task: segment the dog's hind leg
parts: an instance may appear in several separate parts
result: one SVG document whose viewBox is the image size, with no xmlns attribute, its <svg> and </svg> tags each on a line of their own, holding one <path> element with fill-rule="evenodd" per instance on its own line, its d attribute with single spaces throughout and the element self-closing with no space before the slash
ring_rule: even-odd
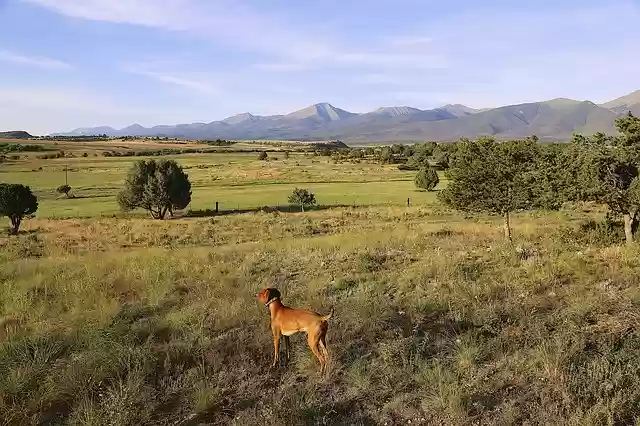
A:
<svg viewBox="0 0 640 426">
<path fill-rule="evenodd" d="M 319 346 L 320 346 L 320 330 L 309 330 L 308 339 L 308 344 L 310 348 L 320 363 L 321 367 L 321 373 L 324 372 L 325 368 L 326 361 L 321 353 Z"/>
<path fill-rule="evenodd" d="M 323 334 L 320 339 L 319 344 L 320 347 L 323 352 L 324 358 L 325 358 L 325 362 L 327 362 L 329 357 L 329 353 L 326 344 L 325 336 Z"/>
</svg>

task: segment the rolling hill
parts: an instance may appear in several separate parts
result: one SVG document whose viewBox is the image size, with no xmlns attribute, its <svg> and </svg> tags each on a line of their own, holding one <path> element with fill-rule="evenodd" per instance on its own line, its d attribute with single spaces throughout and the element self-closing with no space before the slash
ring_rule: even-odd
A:
<svg viewBox="0 0 640 426">
<path fill-rule="evenodd" d="M 137 124 L 118 130 L 108 127 L 84 128 L 60 135 L 82 135 L 105 134 L 112 136 L 164 136 L 191 139 L 254 139 L 309 140 L 338 139 L 349 141 L 407 141 L 422 140 L 449 141 L 464 137 L 494 136 L 498 138 L 517 138 L 536 134 L 541 140 L 568 140 L 574 132 L 583 133 L 605 132 L 615 134 L 614 121 L 616 117 L 629 111 L 640 115 L 640 90 L 601 105 L 592 102 L 563 98 L 480 110 L 457 104 L 451 104 L 428 110 L 422 110 L 407 106 L 383 107 L 367 113 L 354 113 L 336 107 L 328 103 L 319 103 L 284 115 L 262 116 L 244 113 L 213 122 L 172 125 L 163 125 L 147 128 Z"/>
<path fill-rule="evenodd" d="M 4 132 L 0 132 L 0 138 L 9 139 L 28 139 L 33 137 L 32 135 L 25 131 L 8 131 Z"/>
</svg>

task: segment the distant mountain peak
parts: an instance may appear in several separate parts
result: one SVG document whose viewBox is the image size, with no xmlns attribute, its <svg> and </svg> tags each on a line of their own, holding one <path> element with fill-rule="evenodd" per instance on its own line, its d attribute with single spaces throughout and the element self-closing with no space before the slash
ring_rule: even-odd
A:
<svg viewBox="0 0 640 426">
<path fill-rule="evenodd" d="M 480 110 L 474 109 L 462 104 L 448 104 L 438 108 L 438 109 L 449 113 L 456 117 L 462 117 L 480 112 Z"/>
<path fill-rule="evenodd" d="M 241 113 L 227 118 L 221 121 L 224 123 L 231 124 L 237 124 L 248 121 L 253 121 L 260 117 L 257 117 L 250 113 L 246 112 L 245 113 Z"/>
<path fill-rule="evenodd" d="M 322 121 L 328 122 L 342 120 L 358 114 L 352 113 L 335 107 L 328 103 L 324 102 L 322 103 L 318 103 L 294 112 L 286 115 L 285 118 L 296 119 L 318 119 Z"/>
<path fill-rule="evenodd" d="M 555 98 L 547 101 L 541 102 L 541 103 L 553 106 L 570 106 L 577 105 L 583 102 L 583 101 L 576 100 L 568 98 L 564 98 L 560 97 L 559 98 Z"/>
<path fill-rule="evenodd" d="M 373 111 L 373 113 L 381 114 L 385 114 L 390 116 L 394 116 L 409 115 L 416 113 L 421 112 L 421 110 L 412 107 L 404 106 L 400 106 L 396 107 L 380 107 Z"/>
</svg>

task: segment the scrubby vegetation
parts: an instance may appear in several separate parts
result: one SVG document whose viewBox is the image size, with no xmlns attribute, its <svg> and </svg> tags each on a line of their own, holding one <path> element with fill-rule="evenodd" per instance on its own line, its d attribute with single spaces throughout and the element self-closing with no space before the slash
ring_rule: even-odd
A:
<svg viewBox="0 0 640 426">
<path fill-rule="evenodd" d="M 46 147 L 39 145 L 32 144 L 10 143 L 0 143 L 0 154 L 3 154 L 17 152 L 36 152 L 47 151 Z"/>
</svg>

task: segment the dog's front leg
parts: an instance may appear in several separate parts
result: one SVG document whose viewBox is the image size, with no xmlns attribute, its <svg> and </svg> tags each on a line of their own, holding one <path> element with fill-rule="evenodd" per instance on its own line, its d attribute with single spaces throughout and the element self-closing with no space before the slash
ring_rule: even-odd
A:
<svg viewBox="0 0 640 426">
<path fill-rule="evenodd" d="M 287 363 L 289 362 L 290 358 L 290 341 L 289 336 L 284 336 L 285 345 L 286 351 L 286 355 Z"/>
<path fill-rule="evenodd" d="M 272 367 L 276 367 L 278 361 L 279 355 L 279 347 L 280 331 L 276 329 L 273 329 L 274 352 L 274 360 L 272 366 Z"/>
</svg>

